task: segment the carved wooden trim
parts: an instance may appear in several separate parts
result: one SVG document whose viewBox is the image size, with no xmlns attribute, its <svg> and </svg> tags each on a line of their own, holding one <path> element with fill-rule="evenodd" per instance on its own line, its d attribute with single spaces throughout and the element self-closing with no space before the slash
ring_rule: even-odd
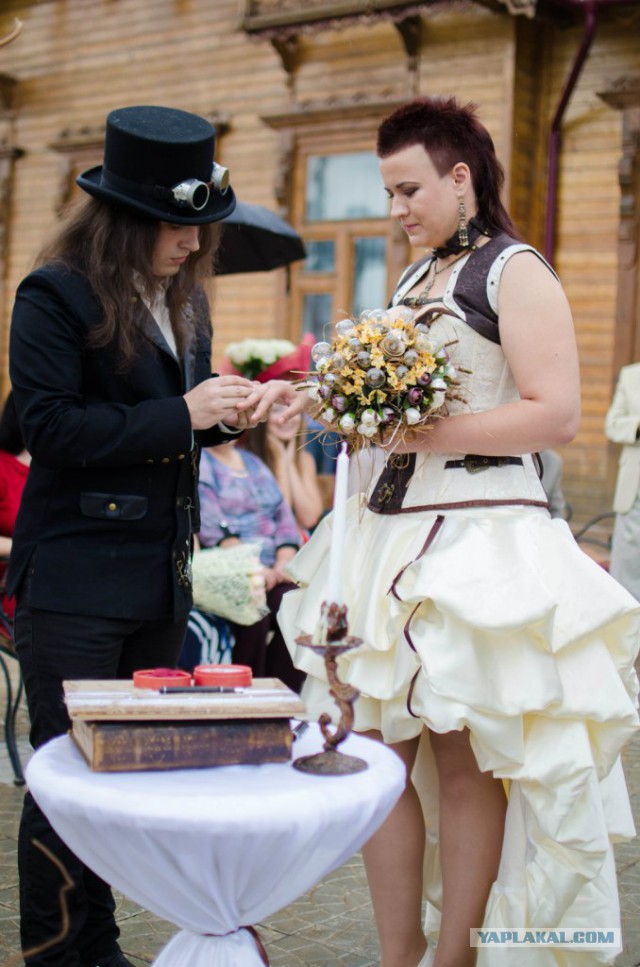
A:
<svg viewBox="0 0 640 967">
<path fill-rule="evenodd" d="M 605 91 L 597 92 L 597 96 L 610 106 L 619 110 L 624 110 L 629 108 L 640 107 L 640 75 L 622 75 L 613 81 Z"/>
<path fill-rule="evenodd" d="M 244 0 L 244 9 L 241 15 L 241 28 L 248 33 L 257 33 L 270 37 L 279 31 L 304 32 L 358 23 L 371 23 L 383 18 L 388 19 L 410 15 L 418 15 L 425 7 L 438 5 L 441 0 L 427 0 L 421 3 L 410 0 L 369 0 L 365 3 L 360 0 Z"/>
<path fill-rule="evenodd" d="M 611 107 L 622 112 L 622 153 L 618 168 L 620 195 L 618 241 L 618 268 L 613 377 L 614 384 L 621 367 L 640 359 L 640 276 L 638 254 L 640 246 L 640 75 L 625 75 L 615 80 L 604 92 L 598 92 L 598 96 Z"/>
<path fill-rule="evenodd" d="M 9 33 L 0 38 L 0 47 L 7 45 L 17 38 L 21 32 L 23 24 L 18 18 L 15 18 L 13 27 Z"/>
<path fill-rule="evenodd" d="M 417 69 L 418 56 L 421 44 L 422 32 L 422 18 L 418 15 L 413 15 L 394 22 L 395 27 L 400 36 L 408 58 L 410 69 Z"/>
<path fill-rule="evenodd" d="M 409 69 L 413 71 L 417 70 L 422 31 L 422 20 L 420 13 L 426 4 L 404 4 L 396 11 L 385 12 L 368 10 L 351 16 L 346 14 L 328 19 L 314 19 L 312 13 L 299 15 L 309 17 L 309 21 L 299 20 L 278 24 L 278 15 L 274 15 L 274 25 L 267 27 L 250 30 L 245 28 L 252 36 L 267 38 L 280 58 L 283 69 L 290 78 L 296 72 L 299 60 L 299 34 L 317 33 L 322 30 L 362 23 L 367 25 L 380 20 L 386 20 L 391 22 L 399 34 L 407 56 Z M 464 4 L 466 0 L 458 0 Z"/>
<path fill-rule="evenodd" d="M 310 101 L 300 101 L 288 112 L 262 116 L 261 120 L 269 126 L 277 130 L 289 128 L 295 129 L 312 125 L 319 125 L 334 122 L 342 127 L 346 121 L 351 122 L 374 116 L 382 117 L 406 102 L 406 97 L 398 97 L 397 92 L 383 92 L 373 98 L 367 95 L 357 95 L 347 98 L 332 98 Z"/>
<path fill-rule="evenodd" d="M 295 138 L 292 130 L 281 130 L 278 139 L 277 165 L 274 189 L 278 207 L 278 212 L 283 218 L 287 218 L 291 205 L 291 174 L 293 165 L 295 142 Z"/>
<path fill-rule="evenodd" d="M 294 34 L 282 38 L 275 36 L 270 38 L 270 42 L 280 59 L 284 71 L 290 76 L 294 74 L 298 66 L 299 52 L 299 47 L 298 36 Z"/>
<path fill-rule="evenodd" d="M 94 126 L 88 125 L 74 129 L 64 128 L 48 147 L 59 155 L 58 172 L 58 188 L 54 208 L 59 217 L 63 214 L 67 206 L 79 190 L 75 183 L 75 179 L 82 171 L 100 163 L 104 141 L 104 124 Z"/>
</svg>

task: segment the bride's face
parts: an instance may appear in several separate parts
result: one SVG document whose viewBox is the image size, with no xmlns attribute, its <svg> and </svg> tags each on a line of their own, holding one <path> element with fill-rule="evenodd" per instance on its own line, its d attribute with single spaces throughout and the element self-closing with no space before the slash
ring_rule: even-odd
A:
<svg viewBox="0 0 640 967">
<path fill-rule="evenodd" d="M 453 171 L 440 176 L 429 154 L 422 145 L 412 145 L 380 160 L 380 169 L 386 192 L 391 202 L 390 216 L 397 220 L 405 231 L 412 246 L 423 248 L 432 248 L 442 244 L 457 230 L 459 196 Z"/>
</svg>

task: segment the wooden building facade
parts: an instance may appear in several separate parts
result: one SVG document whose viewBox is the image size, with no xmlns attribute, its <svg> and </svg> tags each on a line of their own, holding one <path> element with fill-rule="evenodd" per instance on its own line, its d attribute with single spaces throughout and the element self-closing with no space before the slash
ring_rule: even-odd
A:
<svg viewBox="0 0 640 967">
<path fill-rule="evenodd" d="M 0 50 L 0 379 L 7 392 L 7 337 L 14 291 L 60 214 L 76 193 L 75 175 L 101 160 L 104 118 L 111 109 L 130 104 L 164 104 L 208 116 L 218 126 L 218 160 L 228 167 L 239 198 L 267 206 L 287 218 L 305 238 L 310 258 L 274 272 L 225 276 L 211 281 L 216 360 L 228 342 L 247 336 L 300 337 L 304 329 L 321 332 L 352 310 L 382 304 L 411 255 L 403 235 L 390 221 L 373 154 L 376 124 L 394 107 L 417 93 L 449 94 L 475 102 L 494 139 L 507 174 L 506 201 L 526 237 L 544 252 L 561 276 L 574 311 L 582 366 L 583 418 L 578 438 L 564 450 L 566 491 L 578 522 L 609 508 L 617 455 L 604 438 L 603 421 L 619 366 L 640 359 L 640 287 L 638 267 L 640 192 L 640 0 L 430 0 L 420 3 L 403 0 L 4 0 L 0 14 L 0 35 L 10 32 L 17 17 L 23 24 L 19 38 Z"/>
</svg>

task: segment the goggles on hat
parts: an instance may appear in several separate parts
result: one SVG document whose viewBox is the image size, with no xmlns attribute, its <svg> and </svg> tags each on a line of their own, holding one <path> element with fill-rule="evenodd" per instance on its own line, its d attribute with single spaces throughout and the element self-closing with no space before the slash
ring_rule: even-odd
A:
<svg viewBox="0 0 640 967">
<path fill-rule="evenodd" d="M 196 211 L 204 210 L 209 201 L 212 190 L 217 191 L 222 195 L 226 194 L 229 184 L 229 170 L 214 161 L 212 168 L 210 182 L 204 182 L 194 178 L 184 180 L 170 188 L 158 188 L 157 193 L 164 197 L 169 198 L 180 207 L 188 207 Z"/>
</svg>

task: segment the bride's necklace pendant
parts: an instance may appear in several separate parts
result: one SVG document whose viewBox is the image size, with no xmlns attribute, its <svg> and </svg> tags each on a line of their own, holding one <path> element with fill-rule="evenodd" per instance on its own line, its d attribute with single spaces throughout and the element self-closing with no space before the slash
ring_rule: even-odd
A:
<svg viewBox="0 0 640 967">
<path fill-rule="evenodd" d="M 435 283 L 437 276 L 446 271 L 463 258 L 474 253 L 477 249 L 476 244 L 471 244 L 464 249 L 457 257 L 439 268 L 437 268 L 437 258 L 435 255 L 429 267 L 427 280 L 423 288 L 417 296 L 403 298 L 401 304 L 411 309 L 421 308 L 429 303 L 429 295 Z M 431 266 L 435 267 L 432 275 L 431 273 Z"/>
<path fill-rule="evenodd" d="M 435 282 L 435 276 L 427 282 L 427 283 L 418 295 L 413 297 L 407 297 L 401 301 L 403 305 L 411 309 L 421 308 L 428 304 L 429 300 L 429 294 Z"/>
</svg>

